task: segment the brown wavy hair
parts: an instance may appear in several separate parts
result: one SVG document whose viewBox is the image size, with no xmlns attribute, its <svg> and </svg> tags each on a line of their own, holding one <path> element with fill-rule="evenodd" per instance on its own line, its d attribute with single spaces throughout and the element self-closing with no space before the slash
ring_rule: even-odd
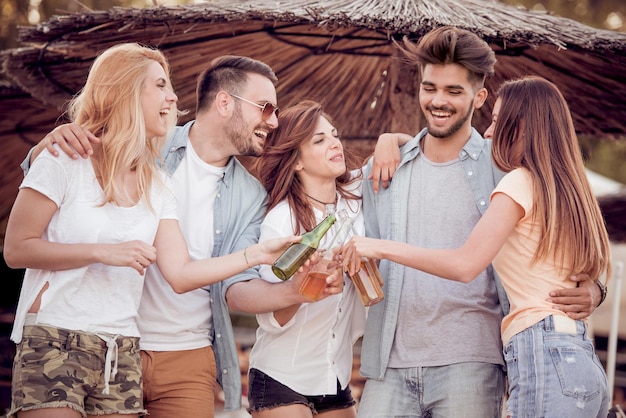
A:
<svg viewBox="0 0 626 418">
<path fill-rule="evenodd" d="M 311 139 L 321 116 L 333 123 L 332 119 L 325 113 L 319 103 L 306 100 L 293 105 L 281 112 L 278 118 L 279 126 L 268 134 L 263 153 L 256 162 L 255 173 L 269 194 L 268 211 L 275 207 L 279 203 L 286 198 L 295 216 L 294 233 L 300 233 L 311 230 L 316 224 L 314 212 L 305 194 L 302 183 L 296 174 L 295 167 L 300 155 L 300 146 Z M 357 176 L 353 176 L 352 170 L 358 167 L 357 158 L 344 149 L 347 171 L 336 179 L 337 190 L 343 199 L 356 200 L 361 199 L 346 187 L 359 179 L 363 176 L 359 169 Z"/>
<path fill-rule="evenodd" d="M 586 273 L 596 279 L 605 271 L 610 278 L 610 247 L 608 235 L 600 209 L 586 176 L 581 152 L 570 112 L 566 100 L 554 84 L 540 77 L 530 76 L 524 78 L 505 82 L 497 93 L 501 101 L 501 108 L 495 125 L 492 155 L 497 167 L 506 172 L 523 166 L 530 172 L 533 182 L 534 203 L 533 208 L 534 220 L 540 227 L 541 239 L 534 257 L 535 261 L 551 256 L 562 266 L 567 265 L 571 273 Z M 521 141 L 520 146 L 513 147 L 512 142 Z"/>
</svg>

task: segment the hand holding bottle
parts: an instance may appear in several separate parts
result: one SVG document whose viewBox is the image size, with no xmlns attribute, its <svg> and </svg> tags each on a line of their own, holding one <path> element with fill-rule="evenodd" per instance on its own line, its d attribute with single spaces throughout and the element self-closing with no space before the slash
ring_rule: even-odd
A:
<svg viewBox="0 0 626 418">
<path fill-rule="evenodd" d="M 342 249 L 341 256 L 343 260 L 343 268 L 347 270 L 348 274 L 354 285 L 364 306 L 370 306 L 379 302 L 384 298 L 384 294 L 382 290 L 383 282 L 378 268 L 374 259 L 377 255 L 368 256 L 380 247 L 380 241 L 369 238 L 361 237 L 354 235 Z M 358 249 L 366 249 L 367 252 L 363 252 Z"/>
<path fill-rule="evenodd" d="M 348 239 L 352 233 L 353 225 L 353 220 L 348 215 L 347 211 L 344 209 L 337 214 L 338 223 L 338 227 L 329 243 L 320 253 L 320 259 L 312 267 L 307 277 L 300 287 L 300 294 L 309 300 L 314 302 L 319 300 L 323 297 L 327 278 L 334 274 L 338 274 L 343 282 L 343 271 L 341 263 L 338 256 L 341 247 Z"/>
<path fill-rule="evenodd" d="M 340 262 L 335 258 L 333 249 L 328 249 L 320 251 L 320 256 L 318 260 L 312 267 L 300 287 L 300 294 L 308 300 L 313 302 L 321 300 L 323 298 L 327 284 L 328 277 L 334 274 L 339 276 L 343 286 L 343 276 Z"/>
<path fill-rule="evenodd" d="M 261 264 L 271 264 L 292 244 L 299 241 L 302 237 L 298 236 L 290 236 L 288 237 L 280 237 L 267 240 L 248 247 L 243 252 L 244 258 L 249 267 Z"/>
<path fill-rule="evenodd" d="M 342 248 L 341 253 L 343 268 L 350 274 L 355 274 L 361 267 L 361 257 L 365 257 L 373 259 L 380 259 L 379 249 L 380 251 L 381 240 L 354 235 Z"/>
<path fill-rule="evenodd" d="M 287 280 L 296 272 L 317 249 L 322 238 L 334 223 L 336 219 L 333 213 L 329 213 L 327 217 L 312 230 L 302 235 L 301 239 L 288 247 L 272 265 L 272 270 L 276 276 L 282 280 Z"/>
<path fill-rule="evenodd" d="M 310 271 L 317 263 L 320 259 L 320 255 L 322 251 L 316 251 L 298 270 L 290 279 L 283 283 L 292 287 L 294 292 L 298 294 L 302 300 L 298 303 L 312 302 L 311 298 L 304 296 L 301 290 L 306 280 L 308 280 Z M 321 294 L 318 300 L 322 300 L 326 297 L 341 293 L 343 291 L 344 283 L 344 276 L 339 260 L 339 268 L 332 274 L 324 278 L 320 290 Z"/>
</svg>

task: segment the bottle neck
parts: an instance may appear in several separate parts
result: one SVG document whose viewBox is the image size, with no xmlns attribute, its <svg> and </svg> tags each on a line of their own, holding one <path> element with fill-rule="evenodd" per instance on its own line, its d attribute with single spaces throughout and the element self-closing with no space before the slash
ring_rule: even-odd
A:
<svg viewBox="0 0 626 418">
<path fill-rule="evenodd" d="M 335 222 L 336 220 L 334 213 L 331 213 L 326 216 L 327 217 L 309 232 L 305 233 L 302 237 L 301 242 L 307 244 L 317 247 L 321 239 Z"/>
</svg>

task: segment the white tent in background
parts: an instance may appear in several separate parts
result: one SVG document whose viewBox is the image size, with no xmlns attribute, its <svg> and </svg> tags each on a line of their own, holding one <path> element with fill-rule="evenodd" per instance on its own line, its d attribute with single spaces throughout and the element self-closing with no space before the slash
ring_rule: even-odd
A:
<svg viewBox="0 0 626 418">
<path fill-rule="evenodd" d="M 616 377 L 617 351 L 617 343 L 619 338 L 626 339 L 626 318 L 621 318 L 620 309 L 626 302 L 626 290 L 622 284 L 622 277 L 623 267 L 626 263 L 626 244 L 612 243 L 613 275 L 608 284 L 608 293 L 606 301 L 596 309 L 590 319 L 591 331 L 592 335 L 608 337 L 608 345 L 606 353 L 598 351 L 599 356 L 605 361 L 611 392 L 615 386 L 625 387 L 626 382 L 626 376 Z M 626 185 L 587 169 L 587 177 L 596 197 L 602 197 L 626 193 Z M 623 363 L 624 359 L 618 362 Z"/>
<path fill-rule="evenodd" d="M 626 185 L 597 173 L 586 168 L 586 173 L 592 189 L 597 197 L 605 196 L 610 195 L 626 192 Z"/>
</svg>

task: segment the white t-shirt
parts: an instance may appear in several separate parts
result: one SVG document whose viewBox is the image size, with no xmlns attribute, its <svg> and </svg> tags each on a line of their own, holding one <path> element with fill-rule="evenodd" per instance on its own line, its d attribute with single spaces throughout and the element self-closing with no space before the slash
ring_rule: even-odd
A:
<svg viewBox="0 0 626 418">
<path fill-rule="evenodd" d="M 156 265 L 152 265 L 147 269 L 144 291 L 139 310 L 140 318 L 138 323 L 141 336 L 140 345 L 142 350 L 163 351 L 173 351 L 197 349 L 211 345 L 212 316 L 210 306 L 210 294 L 208 290 L 198 289 L 178 295 L 162 276 Z M 177 211 L 181 229 L 187 243 L 191 260 L 210 258 L 213 250 L 213 220 L 214 204 L 219 188 L 218 183 L 224 174 L 225 168 L 212 166 L 200 159 L 188 140 L 185 155 L 172 176 L 172 188 L 178 203 Z"/>
<path fill-rule="evenodd" d="M 109 203 L 101 207 L 103 192 L 95 176 L 90 159 L 73 160 L 63 153 L 54 158 L 45 150 L 35 161 L 20 187 L 36 190 L 51 199 L 58 207 L 43 235 L 44 240 L 61 243 L 120 243 L 133 240 L 140 240 L 153 244 L 160 219 L 176 219 L 176 203 L 170 191 L 159 182 L 155 182 L 151 190 L 152 212 L 143 199 L 133 207 L 122 207 Z M 26 313 L 45 284 L 49 283 L 48 289 L 43 293 L 36 323 L 62 328 L 96 333 L 101 332 L 136 337 L 140 336 L 136 324 L 138 307 L 142 292 L 144 277 L 131 267 L 115 267 L 97 263 L 80 268 L 55 271 L 27 269 L 20 295 L 11 339 L 17 343 L 21 340 Z"/>
<path fill-rule="evenodd" d="M 328 297 L 318 302 L 302 304 L 294 316 L 283 326 L 279 325 L 272 313 L 258 314 L 257 319 L 259 324 L 256 341 L 250 353 L 250 368 L 256 368 L 297 392 L 306 396 L 334 395 L 337 391 L 337 378 L 344 389 L 350 381 L 352 366 L 352 348 L 357 339 L 363 334 L 366 312 L 350 280 L 346 278 L 343 293 Z M 293 219 L 292 213 L 287 201 L 282 201 L 268 213 L 261 226 L 260 241 L 294 234 Z M 355 218 L 355 231 L 359 234 L 363 234 L 363 219 L 360 201 L 348 201 L 340 199 L 337 204 L 337 210 L 347 209 L 349 216 Z M 273 273 L 270 266 L 261 266 L 261 278 L 271 282 L 281 281 Z M 331 240 L 335 233 L 335 228 L 331 227 L 323 240 Z M 315 209 L 316 221 L 321 223 L 324 213 Z"/>
</svg>

